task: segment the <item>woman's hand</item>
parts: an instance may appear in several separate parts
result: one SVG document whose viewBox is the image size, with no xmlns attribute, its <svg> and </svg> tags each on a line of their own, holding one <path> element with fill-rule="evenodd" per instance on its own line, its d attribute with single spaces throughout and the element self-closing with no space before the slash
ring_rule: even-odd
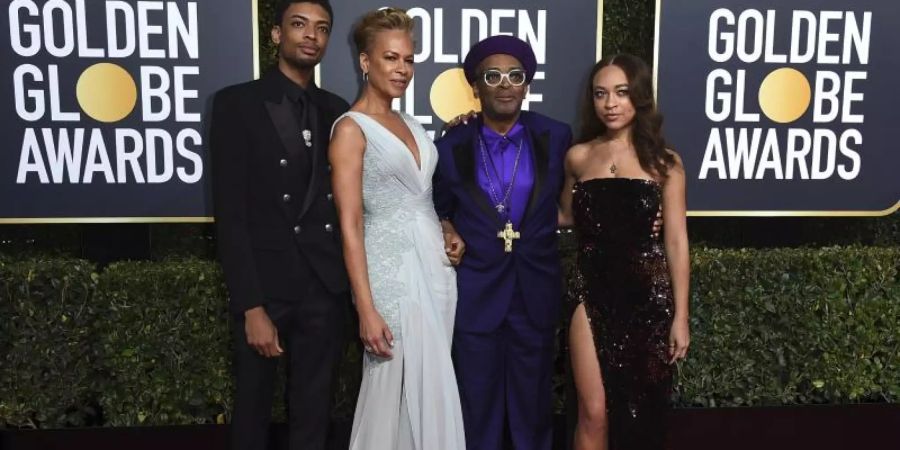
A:
<svg viewBox="0 0 900 450">
<path fill-rule="evenodd" d="M 442 233 L 444 238 L 445 252 L 450 262 L 454 266 L 458 266 L 460 263 L 466 249 L 465 243 L 457 232 L 451 227 L 445 227 Z"/>
<path fill-rule="evenodd" d="M 686 354 L 689 347 L 690 341 L 689 323 L 687 317 L 682 318 L 676 317 L 671 327 L 670 332 L 668 350 L 670 358 L 670 364 L 686 358 Z"/>
<path fill-rule="evenodd" d="M 377 311 L 373 309 L 359 311 L 360 333 L 360 337 L 364 345 L 366 351 L 383 358 L 391 358 L 392 354 L 391 349 L 394 343 L 393 336 L 385 321 Z"/>
</svg>

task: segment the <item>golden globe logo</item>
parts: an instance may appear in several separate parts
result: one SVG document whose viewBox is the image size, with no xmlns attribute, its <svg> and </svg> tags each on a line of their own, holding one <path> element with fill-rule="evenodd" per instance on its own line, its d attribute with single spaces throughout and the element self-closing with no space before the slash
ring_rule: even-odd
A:
<svg viewBox="0 0 900 450">
<path fill-rule="evenodd" d="M 705 115 L 712 123 L 734 125 L 711 127 L 698 179 L 776 179 L 825 180 L 837 176 L 844 180 L 853 180 L 859 175 L 862 161 L 860 153 L 864 135 L 855 126 L 864 122 L 863 105 L 866 70 L 848 70 L 868 65 L 872 19 L 872 12 L 830 11 L 762 11 L 751 9 L 737 12 L 721 7 L 709 16 L 708 56 L 716 63 L 737 63 L 745 68 L 733 71 L 716 67 L 706 78 Z M 789 48 L 778 50 L 776 40 L 784 30 L 775 28 L 776 14 L 790 14 Z M 810 114 L 814 128 L 779 127 L 775 125 L 794 123 Z M 748 73 L 760 74 L 769 71 L 758 86 L 748 86 Z M 814 66 L 816 70 L 804 72 L 790 65 Z M 781 66 L 771 70 L 765 64 Z M 766 119 L 774 125 L 765 128 Z"/>
<path fill-rule="evenodd" d="M 203 162 L 198 152 L 203 140 L 199 129 L 200 113 L 190 108 L 199 108 L 197 90 L 188 88 L 200 76 L 197 1 L 106 1 L 101 5 L 91 2 L 91 11 L 104 13 L 88 15 L 84 0 L 48 0 L 40 3 L 30 0 L 11 0 L 8 9 L 11 49 L 23 60 L 12 72 L 16 113 L 21 120 L 38 126 L 24 128 L 16 182 L 21 185 L 36 179 L 42 184 L 89 184 L 98 179 L 110 183 L 164 183 L 176 179 L 192 185 L 203 178 Z M 115 124 L 129 118 L 143 128 L 110 128 Z M 36 56 L 53 63 L 40 65 L 24 62 Z M 129 67 L 140 66 L 132 73 L 115 61 L 125 61 Z M 80 111 L 65 108 L 65 104 L 78 106 Z M 92 47 L 88 41 L 106 45 Z M 179 123 L 195 124 L 186 127 Z"/>
</svg>

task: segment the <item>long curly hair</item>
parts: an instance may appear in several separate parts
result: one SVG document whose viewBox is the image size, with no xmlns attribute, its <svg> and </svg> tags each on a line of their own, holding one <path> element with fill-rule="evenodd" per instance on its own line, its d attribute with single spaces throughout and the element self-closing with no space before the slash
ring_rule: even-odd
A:
<svg viewBox="0 0 900 450">
<path fill-rule="evenodd" d="M 584 143 L 606 134 L 607 129 L 595 111 L 593 79 L 602 68 L 613 65 L 622 69 L 628 79 L 629 97 L 635 109 L 635 116 L 630 130 L 633 143 L 642 169 L 652 174 L 656 174 L 664 178 L 668 176 L 668 169 L 675 164 L 675 157 L 668 151 L 662 132 L 663 117 L 657 110 L 653 94 L 652 75 L 649 66 L 640 58 L 625 53 L 603 58 L 594 65 L 588 78 L 586 88 L 583 92 L 580 119 L 581 126 L 578 142 Z"/>
</svg>

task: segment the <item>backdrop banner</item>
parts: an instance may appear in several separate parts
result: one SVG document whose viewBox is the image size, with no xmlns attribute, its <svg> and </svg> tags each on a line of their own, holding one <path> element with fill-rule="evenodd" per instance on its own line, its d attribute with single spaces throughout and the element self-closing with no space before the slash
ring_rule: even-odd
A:
<svg viewBox="0 0 900 450">
<path fill-rule="evenodd" d="M 204 119 L 213 93 L 222 87 L 254 78 L 256 9 L 253 1 L 11 0 L 0 33 L 0 95 L 9 100 L 0 108 L 0 129 L 5 139 L 0 164 L 0 223 L 128 221 L 207 221 L 212 216 Z M 892 81 L 900 70 L 900 3 L 860 0 L 851 5 L 835 0 L 798 0 L 785 4 L 771 0 L 660 0 L 656 62 L 658 97 L 670 145 L 683 156 L 688 174 L 688 207 L 690 215 L 884 215 L 900 208 L 900 179 L 891 123 L 900 92 Z M 479 106 L 459 67 L 471 45 L 489 35 L 510 34 L 526 40 L 535 50 L 539 67 L 524 106 L 576 126 L 578 99 L 588 71 L 598 55 L 602 1 L 564 0 L 521 0 L 463 1 L 424 0 L 398 2 L 415 19 L 416 75 L 406 95 L 394 105 L 417 118 L 433 136 L 448 119 Z M 385 5 L 371 0 L 334 3 L 336 21 L 328 51 L 318 73 L 319 84 L 352 102 L 362 81 L 350 35 L 352 25 L 365 12 Z"/>
<path fill-rule="evenodd" d="M 255 8 L 249 0 L 218 0 L 214 1 L 12 0 L 4 10 L 6 20 L 0 20 L 0 97 L 5 100 L 0 108 L 0 132 L 4 138 L 0 155 L 0 223 L 122 221 L 206 221 L 212 214 L 208 182 L 209 164 L 205 141 L 205 113 L 209 110 L 211 95 L 221 87 L 253 79 L 255 62 Z"/>
<path fill-rule="evenodd" d="M 660 0 L 657 18 L 657 91 L 669 144 L 682 155 L 688 174 L 688 208 L 693 215 L 886 215 L 900 208 L 900 155 L 895 123 L 900 95 L 896 80 L 900 69 L 900 2 L 823 0 Z"/>
</svg>

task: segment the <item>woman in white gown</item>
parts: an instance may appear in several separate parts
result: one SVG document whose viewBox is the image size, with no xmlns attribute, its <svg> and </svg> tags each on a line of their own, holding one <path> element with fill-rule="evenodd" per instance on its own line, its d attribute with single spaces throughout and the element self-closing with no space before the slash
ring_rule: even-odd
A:
<svg viewBox="0 0 900 450">
<path fill-rule="evenodd" d="M 412 20 L 401 10 L 390 8 L 368 13 L 353 30 L 365 83 L 359 100 L 334 125 L 330 147 L 334 193 L 342 231 L 344 255 L 360 323 L 360 335 L 365 347 L 362 384 L 352 429 L 350 449 L 370 450 L 456 450 L 466 448 L 457 383 L 450 355 L 457 296 L 455 272 L 445 251 L 441 227 L 433 206 L 431 181 L 437 160 L 436 148 L 420 124 L 410 116 L 390 110 L 392 99 L 402 96 L 413 75 Z"/>
</svg>

